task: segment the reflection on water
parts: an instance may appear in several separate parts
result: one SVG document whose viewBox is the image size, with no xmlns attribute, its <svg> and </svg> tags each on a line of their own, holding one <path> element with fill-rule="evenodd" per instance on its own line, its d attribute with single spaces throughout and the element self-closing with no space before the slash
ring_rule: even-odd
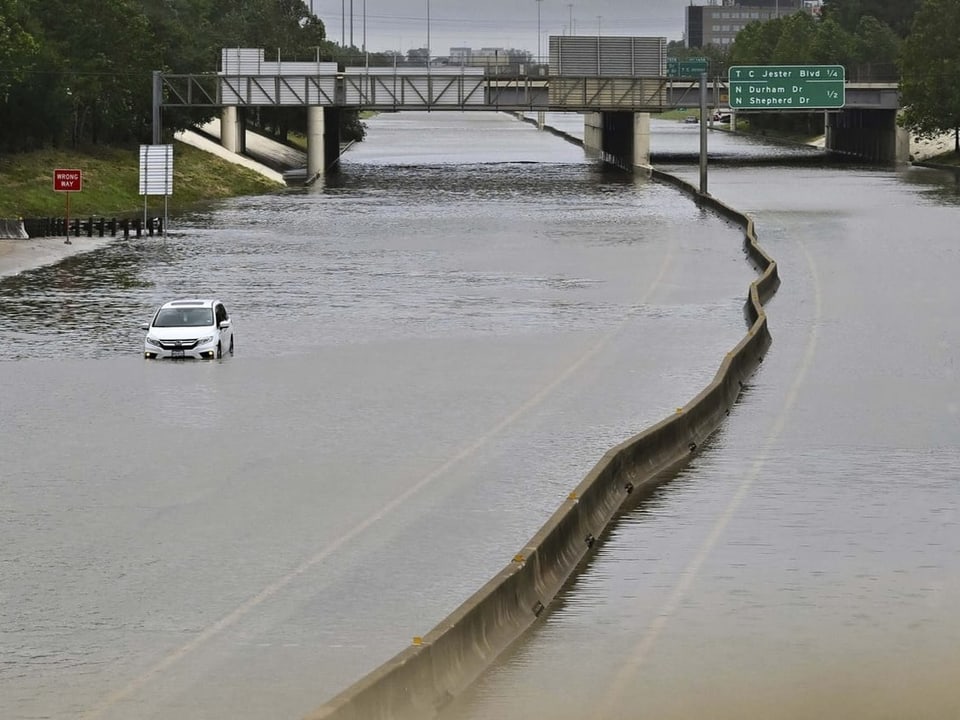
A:
<svg viewBox="0 0 960 720">
<path fill-rule="evenodd" d="M 956 170 L 945 170 L 908 166 L 900 171 L 898 175 L 901 181 L 916 187 L 922 197 L 928 198 L 932 203 L 940 205 L 960 205 L 960 167 Z"/>
</svg>

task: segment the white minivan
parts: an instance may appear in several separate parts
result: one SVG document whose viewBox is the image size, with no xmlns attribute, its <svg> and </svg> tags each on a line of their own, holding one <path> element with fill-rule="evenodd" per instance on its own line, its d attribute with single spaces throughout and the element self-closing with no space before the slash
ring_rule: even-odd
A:
<svg viewBox="0 0 960 720">
<path fill-rule="evenodd" d="M 223 303 L 216 299 L 182 299 L 165 303 L 158 309 L 150 323 L 145 323 L 141 328 L 147 331 L 144 343 L 144 358 L 178 358 L 214 359 L 223 357 L 224 353 L 234 354 L 234 335 L 231 321 Z"/>
</svg>

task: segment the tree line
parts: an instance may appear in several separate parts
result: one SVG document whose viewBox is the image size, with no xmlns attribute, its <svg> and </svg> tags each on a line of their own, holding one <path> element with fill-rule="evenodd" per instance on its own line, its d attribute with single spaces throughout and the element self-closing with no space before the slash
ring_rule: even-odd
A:
<svg viewBox="0 0 960 720">
<path fill-rule="evenodd" d="M 311 14 L 304 0 L 0 0 L 0 152 L 21 152 L 49 146 L 75 148 L 90 144 L 124 145 L 150 142 L 152 131 L 152 72 L 158 70 L 169 73 L 194 73 L 217 70 L 222 47 L 280 49 L 282 59 L 336 61 L 341 63 L 383 65 L 395 63 L 395 57 L 380 54 L 364 55 L 356 47 L 343 47 L 328 40 L 324 22 Z M 292 108 L 266 108 L 252 119 L 278 132 L 304 128 L 304 114 Z M 164 110 L 163 124 L 166 134 L 212 117 L 214 110 Z M 354 139 L 363 132 L 355 113 L 342 113 L 344 136 Z"/>
</svg>

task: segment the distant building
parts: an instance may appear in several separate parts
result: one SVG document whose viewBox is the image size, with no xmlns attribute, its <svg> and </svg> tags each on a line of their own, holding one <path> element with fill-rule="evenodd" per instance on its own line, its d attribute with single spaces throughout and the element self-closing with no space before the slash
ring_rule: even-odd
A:
<svg viewBox="0 0 960 720">
<path fill-rule="evenodd" d="M 449 59 L 452 64 L 458 64 L 469 65 L 473 54 L 472 48 L 468 47 L 451 47 L 449 51 Z"/>
<path fill-rule="evenodd" d="M 727 47 L 733 43 L 738 33 L 751 22 L 766 21 L 800 12 L 807 12 L 818 16 L 822 4 L 821 0 L 750 0 L 742 3 L 735 0 L 724 0 L 715 2 L 705 5 L 690 5 L 686 7 L 685 40 L 687 47 L 705 47 L 709 45 Z"/>
<path fill-rule="evenodd" d="M 463 47 L 451 47 L 446 63 L 450 65 L 463 66 L 477 66 L 491 68 L 507 68 L 517 64 L 530 61 L 530 55 L 527 51 L 497 47 L 485 47 L 478 49 Z"/>
</svg>

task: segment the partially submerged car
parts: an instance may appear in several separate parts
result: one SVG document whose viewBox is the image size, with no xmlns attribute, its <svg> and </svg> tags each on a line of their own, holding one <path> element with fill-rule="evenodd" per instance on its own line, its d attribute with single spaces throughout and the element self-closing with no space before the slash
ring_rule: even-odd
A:
<svg viewBox="0 0 960 720">
<path fill-rule="evenodd" d="M 234 335 L 231 321 L 223 303 L 216 299 L 181 299 L 165 303 L 158 309 L 150 323 L 145 323 L 141 328 L 147 331 L 144 343 L 144 357 L 149 359 L 158 358 L 184 358 L 207 359 L 222 358 L 224 353 L 234 354 Z"/>
</svg>

